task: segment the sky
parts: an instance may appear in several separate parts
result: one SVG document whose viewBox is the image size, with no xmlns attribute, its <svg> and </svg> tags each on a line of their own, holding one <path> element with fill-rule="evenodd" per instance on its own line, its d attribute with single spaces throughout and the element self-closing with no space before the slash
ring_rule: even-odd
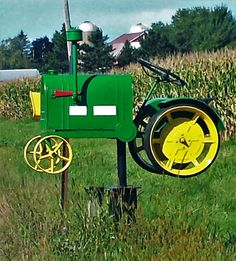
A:
<svg viewBox="0 0 236 261">
<path fill-rule="evenodd" d="M 128 32 L 131 26 L 141 22 L 147 26 L 160 21 L 166 23 L 170 23 L 172 17 L 178 9 L 185 8 L 191 8 L 196 6 L 213 8 L 217 6 L 225 5 L 233 14 L 236 18 L 236 0 L 142 0 L 144 1 L 136 0 L 68 0 L 69 2 L 71 17 L 71 23 L 73 27 L 78 27 L 83 21 L 91 21 L 102 29 L 104 35 L 108 35 L 109 39 L 112 40 L 122 34 Z M 31 41 L 41 37 L 47 36 L 51 39 L 55 30 L 60 30 L 64 21 L 64 0 L 0 0 L 0 41 L 17 35 L 22 29 Z"/>
</svg>

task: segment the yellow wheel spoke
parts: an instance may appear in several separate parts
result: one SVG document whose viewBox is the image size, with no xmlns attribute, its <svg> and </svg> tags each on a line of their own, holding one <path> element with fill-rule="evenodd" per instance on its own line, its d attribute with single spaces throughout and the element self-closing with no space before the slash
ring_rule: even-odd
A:
<svg viewBox="0 0 236 261">
<path fill-rule="evenodd" d="M 203 143 L 215 143 L 215 141 L 211 138 L 213 137 L 208 136 L 210 137 L 205 137 L 203 141 Z"/>
<path fill-rule="evenodd" d="M 40 165 L 40 161 L 42 160 L 39 159 L 35 161 L 36 166 L 35 164 L 35 166 L 39 167 Z"/>
<path fill-rule="evenodd" d="M 198 159 L 193 159 L 195 160 L 192 160 L 193 165 L 196 167 L 200 165 L 200 163 L 196 160 Z"/>
<path fill-rule="evenodd" d="M 35 151 L 37 152 L 32 152 L 33 155 L 35 153 L 37 155 L 41 155 L 43 153 L 39 151 Z"/>
<path fill-rule="evenodd" d="M 39 156 L 39 160 L 42 160 L 48 158 L 52 158 L 51 154 L 49 153 L 41 156 Z"/>
<path fill-rule="evenodd" d="M 191 128 L 192 128 L 195 123 L 196 125 L 196 123 L 200 116 L 199 113 L 195 113 L 194 116 L 193 116 L 191 121 L 189 121 L 188 125 L 187 123 L 187 128 L 186 132 L 189 132 Z"/>
<path fill-rule="evenodd" d="M 59 155 L 59 158 L 65 161 L 69 161 L 70 159 L 61 155 Z"/>
<path fill-rule="evenodd" d="M 52 149 L 46 142 L 45 146 L 46 145 L 47 150 L 49 153 L 54 151 Z"/>
<path fill-rule="evenodd" d="M 52 157 L 51 162 L 50 170 L 52 174 L 53 173 L 54 167 L 54 159 Z"/>
<path fill-rule="evenodd" d="M 40 155 L 43 151 L 43 147 L 41 143 L 40 142 L 39 149 L 39 150 Z"/>
<path fill-rule="evenodd" d="M 36 170 L 40 170 L 39 166 L 36 164 L 34 168 Z"/>
<path fill-rule="evenodd" d="M 58 151 L 63 144 L 63 141 L 62 141 L 58 144 L 57 145 L 55 148 L 54 150 L 53 148 L 53 152 L 54 152 Z"/>
<path fill-rule="evenodd" d="M 192 119 L 193 123 L 194 124 L 195 124 L 197 120 L 198 120 L 200 116 L 199 113 L 195 113 Z"/>
<path fill-rule="evenodd" d="M 171 170 L 174 163 L 174 159 L 169 159 L 166 164 L 166 167 Z"/>
<path fill-rule="evenodd" d="M 34 166 L 34 169 L 39 169 L 39 165 L 37 161 Z"/>
</svg>

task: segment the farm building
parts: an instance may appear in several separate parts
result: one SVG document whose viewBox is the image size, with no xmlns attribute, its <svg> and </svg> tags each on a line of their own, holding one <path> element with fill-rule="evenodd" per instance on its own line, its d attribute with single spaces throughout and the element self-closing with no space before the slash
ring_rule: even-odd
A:
<svg viewBox="0 0 236 261">
<path fill-rule="evenodd" d="M 138 23 L 138 24 L 131 26 L 129 33 L 125 33 L 113 40 L 110 44 L 111 44 L 113 48 L 112 55 L 116 58 L 119 56 L 127 40 L 133 48 L 139 48 L 140 46 L 140 41 L 146 36 L 148 28 L 147 26 L 141 23 Z M 83 41 L 80 43 L 85 43 L 91 46 L 92 44 L 90 40 L 90 38 L 99 28 L 98 26 L 89 21 L 86 21 L 79 25 L 79 29 L 83 32 Z"/>
<path fill-rule="evenodd" d="M 36 69 L 14 69 L 12 70 L 0 70 L 0 82 L 10 80 L 14 80 L 23 78 L 28 77 L 34 77 L 39 76 L 39 71 Z"/>
<path fill-rule="evenodd" d="M 148 27 L 142 24 L 143 23 L 138 23 L 137 25 L 131 26 L 130 31 L 127 33 L 123 34 L 112 41 L 111 44 L 113 48 L 114 49 L 112 53 L 114 57 L 118 57 L 120 54 L 126 42 L 128 41 L 133 48 L 139 48 L 140 46 L 140 41 L 145 38 L 145 37 L 147 33 Z"/>
</svg>

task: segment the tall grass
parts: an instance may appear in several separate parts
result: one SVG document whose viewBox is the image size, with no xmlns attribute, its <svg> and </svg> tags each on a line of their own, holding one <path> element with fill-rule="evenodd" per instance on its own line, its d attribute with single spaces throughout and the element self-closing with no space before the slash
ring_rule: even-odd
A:
<svg viewBox="0 0 236 261">
<path fill-rule="evenodd" d="M 115 141 L 109 140 L 71 140 L 75 157 L 69 172 L 69 209 L 64 213 L 60 206 L 60 187 L 61 177 L 37 173 L 29 168 L 23 161 L 23 146 L 29 138 L 39 133 L 38 123 L 30 120 L 9 120 L 1 118 L 0 123 L 0 131 L 1 135 L 0 144 L 0 176 L 1 180 L 0 187 L 0 260 L 128 260 L 231 260 L 235 260 L 236 240 L 236 220 L 235 195 L 236 179 L 235 175 L 236 157 L 236 140 L 231 140 L 223 143 L 218 159 L 213 166 L 202 175 L 189 179 L 180 179 L 148 173 L 138 167 L 128 155 L 128 183 L 141 186 L 138 195 L 137 223 L 130 226 L 121 223 L 117 230 L 108 214 L 107 193 L 104 200 L 102 212 L 94 218 L 89 217 L 87 209 L 88 197 L 83 187 L 113 185 L 117 183 L 116 162 L 116 148 Z"/>
<path fill-rule="evenodd" d="M 117 184 L 116 161 L 116 149 L 115 142 L 111 140 L 72 140 L 74 157 L 69 176 L 69 209 L 64 213 L 60 206 L 60 195 L 61 177 L 36 173 L 23 163 L 23 149 L 26 143 L 31 137 L 40 133 L 38 123 L 25 118 L 31 118 L 31 108 L 28 94 L 30 90 L 39 90 L 39 79 L 26 79 L 0 84 L 0 125 L 0 179 L 0 260 L 142 260 L 236 260 L 236 208 L 235 195 L 236 179 L 235 175 L 236 157 L 236 139 L 231 139 L 223 143 L 217 161 L 202 175 L 189 179 L 179 179 L 147 173 L 136 165 L 128 155 L 128 184 L 140 185 L 138 196 L 137 223 L 129 227 L 122 222 L 117 230 L 109 216 L 107 204 L 108 197 L 106 193 L 101 214 L 93 218 L 89 217 L 87 209 L 88 197 L 83 187 L 102 186 Z M 166 68 L 170 68 L 188 82 L 187 86 L 181 87 L 159 85 L 156 90 L 155 97 L 167 97 L 188 96 L 196 98 L 212 96 L 216 98 L 211 105 L 219 112 L 226 126 L 226 138 L 234 136 L 236 123 L 236 51 L 227 49 L 218 52 L 172 56 L 155 62 Z M 135 106 L 139 105 L 149 88 L 151 79 L 145 75 L 139 65 L 131 65 L 121 72 L 132 73 L 134 82 Z"/>
</svg>

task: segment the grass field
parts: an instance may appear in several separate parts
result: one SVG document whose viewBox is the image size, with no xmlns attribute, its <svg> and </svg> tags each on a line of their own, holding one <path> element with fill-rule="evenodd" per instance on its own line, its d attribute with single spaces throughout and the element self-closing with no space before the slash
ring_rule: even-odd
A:
<svg viewBox="0 0 236 261">
<path fill-rule="evenodd" d="M 0 260 L 171 260 L 236 260 L 236 140 L 232 139 L 222 143 L 217 161 L 205 173 L 190 179 L 181 179 L 147 173 L 135 164 L 128 154 L 128 182 L 132 185 L 140 185 L 138 196 L 137 222 L 130 227 L 121 222 L 119 229 L 114 227 L 112 220 L 108 214 L 108 209 L 105 201 L 103 210 L 100 215 L 91 219 L 87 213 L 87 207 L 88 197 L 83 187 L 113 185 L 117 184 L 116 163 L 116 143 L 112 140 L 72 140 L 74 155 L 73 162 L 69 172 L 69 207 L 65 214 L 60 207 L 60 187 L 61 177 L 37 173 L 29 168 L 23 161 L 23 149 L 25 144 L 31 137 L 40 133 L 38 123 L 30 120 L 11 120 L 0 118 L 0 176 L 1 180 L 0 195 Z"/>
<path fill-rule="evenodd" d="M 180 179 L 167 176 L 151 174 L 138 167 L 127 152 L 128 178 L 129 185 L 137 185 L 141 187 L 138 191 L 138 206 L 136 214 L 137 222 L 130 226 L 121 221 L 119 227 L 115 226 L 108 212 L 107 195 L 104 200 L 103 208 L 99 215 L 93 218 L 89 217 L 87 209 L 89 199 L 85 189 L 91 186 L 99 186 L 116 185 L 118 182 L 116 170 L 116 144 L 114 140 L 97 139 L 71 140 L 74 156 L 69 172 L 69 206 L 66 212 L 62 211 L 60 204 L 61 177 L 38 173 L 30 169 L 23 161 L 23 149 L 29 139 L 40 134 L 39 124 L 30 119 L 32 113 L 30 107 L 29 90 L 39 90 L 39 79 L 27 79 L 0 84 L 0 221 L 0 260 L 80 260 L 151 261 L 160 260 L 187 261 L 192 260 L 211 261 L 236 261 L 236 102 L 236 49 L 225 49 L 211 53 L 198 53 L 172 56 L 155 62 L 166 68 L 170 68 L 188 82 L 187 86 L 181 88 L 173 86 L 158 86 L 154 95 L 160 97 L 175 97 L 184 96 L 197 98 L 206 97 L 214 97 L 212 104 L 224 122 L 226 129 L 217 160 L 207 171 L 200 175 L 189 179 Z M 138 65 L 132 65 L 121 72 L 132 74 L 134 85 L 134 105 L 135 111 L 148 90 L 151 79 L 147 77 Z"/>
</svg>

